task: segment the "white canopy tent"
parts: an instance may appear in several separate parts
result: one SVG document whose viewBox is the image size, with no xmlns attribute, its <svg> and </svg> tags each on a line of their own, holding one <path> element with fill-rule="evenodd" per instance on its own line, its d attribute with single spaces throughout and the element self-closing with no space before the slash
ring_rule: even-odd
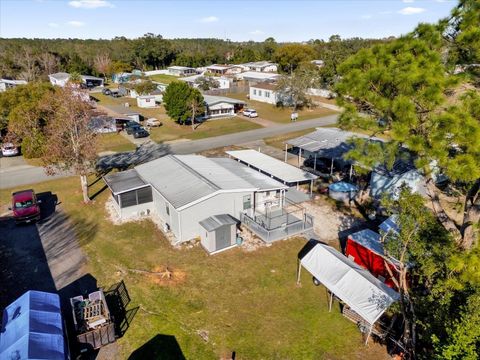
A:
<svg viewBox="0 0 480 360">
<path fill-rule="evenodd" d="M 399 294 L 376 278 L 372 274 L 349 259 L 332 247 L 317 242 L 304 256 L 300 258 L 298 270 L 297 283 L 300 283 L 300 273 L 302 265 L 307 270 L 332 293 L 359 315 L 372 326 L 381 316 L 391 304 L 399 300 Z"/>
</svg>

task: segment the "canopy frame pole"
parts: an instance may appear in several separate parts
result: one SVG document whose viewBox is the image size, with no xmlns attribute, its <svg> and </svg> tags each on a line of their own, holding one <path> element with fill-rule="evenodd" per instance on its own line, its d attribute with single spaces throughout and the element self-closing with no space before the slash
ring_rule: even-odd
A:
<svg viewBox="0 0 480 360">
<path fill-rule="evenodd" d="M 285 159 L 284 161 L 286 164 L 287 160 L 288 149 L 288 145 L 286 142 L 285 144 Z"/>
<path fill-rule="evenodd" d="M 332 308 L 333 302 L 333 292 L 330 291 L 329 307 L 329 311 L 330 313 Z"/>
<path fill-rule="evenodd" d="M 353 164 L 351 164 L 350 166 L 349 177 L 350 182 L 352 178 L 353 168 Z"/>
<path fill-rule="evenodd" d="M 332 156 L 331 160 L 330 173 L 331 177 L 333 174 L 333 167 L 334 163 L 334 159 Z"/>
<path fill-rule="evenodd" d="M 365 345 L 367 345 L 373 329 L 373 324 L 371 324 L 368 332 L 367 335 L 365 343 Z"/>
<path fill-rule="evenodd" d="M 302 265 L 300 259 L 297 259 L 298 264 L 297 271 L 297 282 L 296 282 L 298 286 L 301 282 L 301 271 Z"/>
<path fill-rule="evenodd" d="M 313 168 L 315 172 L 316 170 L 316 166 L 317 154 L 315 151 L 314 156 L 314 167 Z"/>
<path fill-rule="evenodd" d="M 310 197 L 312 197 L 313 189 L 313 178 L 310 182 Z"/>
</svg>

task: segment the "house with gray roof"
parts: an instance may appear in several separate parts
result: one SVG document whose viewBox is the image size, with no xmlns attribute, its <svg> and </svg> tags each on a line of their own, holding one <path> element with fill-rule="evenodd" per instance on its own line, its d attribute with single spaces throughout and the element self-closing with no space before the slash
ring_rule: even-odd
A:
<svg viewBox="0 0 480 360">
<path fill-rule="evenodd" d="M 211 118 L 234 116 L 247 104 L 244 101 L 236 99 L 220 96 L 207 95 L 203 95 L 206 107 L 206 117 Z"/>
<path fill-rule="evenodd" d="M 188 67 L 182 66 L 171 66 L 167 68 L 168 72 L 168 75 L 179 76 L 187 76 L 194 75 L 197 73 L 195 68 Z"/>
<path fill-rule="evenodd" d="M 164 225 L 164 229 L 172 233 L 177 244 L 199 237 L 207 239 L 206 233 L 216 230 L 210 225 L 222 219 L 221 215 L 227 215 L 242 223 L 266 242 L 270 242 L 309 230 L 313 224 L 305 221 L 305 214 L 295 207 L 296 214 L 285 210 L 287 206 L 285 194 L 289 187 L 268 176 L 230 158 L 209 158 L 198 155 L 167 155 L 158 159 L 139 165 L 128 171 L 106 175 L 104 179 L 111 192 L 116 210 L 122 218 L 126 218 L 153 213 Z M 220 222 L 222 236 L 217 233 L 219 244 L 232 244 L 232 239 L 226 241 L 223 237 L 231 233 L 231 227 L 228 231 L 222 228 L 233 223 Z"/>
</svg>

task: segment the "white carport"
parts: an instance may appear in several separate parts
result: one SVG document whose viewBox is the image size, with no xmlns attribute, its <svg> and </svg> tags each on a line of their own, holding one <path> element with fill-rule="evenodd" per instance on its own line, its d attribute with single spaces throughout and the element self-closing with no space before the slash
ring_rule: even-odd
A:
<svg viewBox="0 0 480 360">
<path fill-rule="evenodd" d="M 376 278 L 368 271 L 364 269 L 349 259 L 332 247 L 317 242 L 313 247 L 309 249 L 306 253 L 302 251 L 299 255 L 299 260 L 297 278 L 297 283 L 300 283 L 300 275 L 302 266 L 330 291 L 330 295 L 329 310 L 331 310 L 332 303 L 334 295 L 347 305 L 360 316 L 371 326 L 367 338 L 367 342 L 374 324 L 388 308 L 393 303 L 399 300 L 399 294 Z"/>
</svg>

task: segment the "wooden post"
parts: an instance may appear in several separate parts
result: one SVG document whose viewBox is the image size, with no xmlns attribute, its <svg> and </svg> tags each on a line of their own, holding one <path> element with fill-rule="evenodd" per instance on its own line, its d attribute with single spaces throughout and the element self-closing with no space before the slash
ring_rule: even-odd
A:
<svg viewBox="0 0 480 360">
<path fill-rule="evenodd" d="M 300 278 L 301 280 L 301 260 L 299 259 L 297 259 L 298 264 L 297 271 L 297 285 L 299 285 L 301 281 Z"/>
<path fill-rule="evenodd" d="M 333 292 L 330 292 L 329 308 L 329 312 L 331 312 L 333 301 Z"/>
<path fill-rule="evenodd" d="M 285 143 L 285 161 L 283 162 L 287 162 L 288 147 L 288 145 L 289 144 Z"/>
</svg>

